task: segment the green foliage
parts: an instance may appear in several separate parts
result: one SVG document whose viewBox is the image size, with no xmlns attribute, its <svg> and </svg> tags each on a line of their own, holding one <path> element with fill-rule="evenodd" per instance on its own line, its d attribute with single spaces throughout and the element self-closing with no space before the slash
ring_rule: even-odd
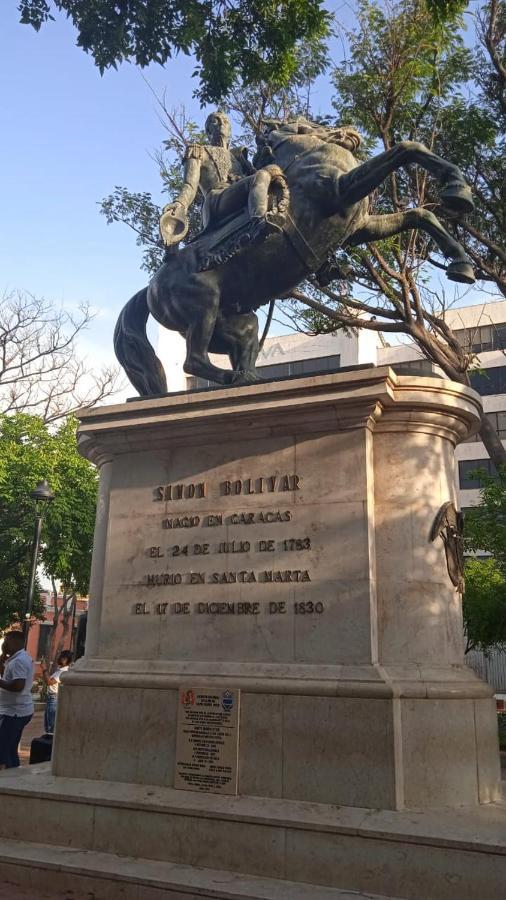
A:
<svg viewBox="0 0 506 900">
<path fill-rule="evenodd" d="M 330 64 L 326 40 L 319 36 L 295 47 L 296 68 L 290 82 L 284 83 L 274 79 L 269 82 L 261 81 L 246 88 L 238 82 L 234 85 L 223 105 L 224 111 L 235 117 L 239 120 L 242 133 L 235 138 L 235 143 L 244 144 L 253 155 L 256 150 L 256 138 L 263 128 L 263 118 L 272 118 L 284 121 L 297 116 L 313 117 L 311 107 L 313 86 L 316 79 L 327 71 Z"/>
<path fill-rule="evenodd" d="M 506 162 L 505 5 L 495 0 L 484 5 L 472 18 L 471 47 L 463 42 L 462 4 L 455 4 L 453 15 L 431 16 L 423 3 L 413 0 L 384 7 L 366 0 L 357 0 L 358 28 L 346 35 L 350 49 L 349 58 L 335 68 L 334 81 L 337 91 L 334 103 L 340 119 L 358 124 L 364 133 L 367 148 L 387 149 L 403 138 L 418 140 L 461 168 L 473 191 L 476 211 L 460 224 L 450 218 L 446 224 L 467 249 L 482 279 L 494 283 L 506 297 Z M 408 206 L 433 206 L 438 204 L 438 194 L 431 180 L 412 171 L 396 174 L 375 199 L 376 212 L 387 212 Z M 419 238 L 411 250 L 412 262 L 419 276 L 421 262 L 438 256 L 425 238 Z M 390 266 L 398 254 L 409 250 L 410 236 L 406 235 L 393 244 L 384 258 Z"/>
<path fill-rule="evenodd" d="M 467 649 L 478 649 L 485 652 L 493 646 L 506 644 L 506 577 L 493 558 L 479 559 L 466 559 L 465 576 L 466 585 L 463 601 L 464 627 L 467 640 Z"/>
<path fill-rule="evenodd" d="M 201 83 L 197 93 L 203 103 L 211 103 L 225 97 L 238 77 L 245 85 L 274 79 L 279 83 L 288 83 L 297 71 L 297 58 L 294 48 L 298 41 L 305 42 L 328 33 L 330 16 L 322 7 L 322 0 L 133 0 L 116 4 L 109 0 L 19 0 L 20 21 L 37 29 L 57 11 L 66 13 L 78 31 L 77 44 L 92 55 L 101 72 L 126 60 L 144 67 L 155 61 L 162 65 L 179 52 L 196 57 L 195 74 Z"/>
<path fill-rule="evenodd" d="M 141 267 L 151 274 L 162 264 L 164 249 L 159 232 L 159 219 L 162 211 L 154 202 L 151 195 L 147 192 L 130 192 L 124 187 L 116 186 L 113 192 L 102 200 L 99 205 L 101 214 L 105 216 L 107 224 L 120 221 L 129 226 L 136 234 L 136 244 L 143 248 Z"/>
<path fill-rule="evenodd" d="M 41 418 L 24 414 L 0 418 L 0 563 L 0 628 L 4 627 L 23 614 L 35 518 L 35 505 L 29 494 L 43 478 L 47 478 L 56 496 L 45 512 L 42 531 L 40 561 L 46 575 L 61 583 L 64 591 L 86 594 L 88 587 L 96 503 L 97 475 L 93 466 L 78 454 L 75 437 L 76 422 L 71 418 L 51 430 Z M 37 605 L 34 612 L 41 612 Z"/>
<path fill-rule="evenodd" d="M 455 162 L 461 169 L 472 188 L 475 200 L 475 211 L 456 232 L 476 266 L 481 279 L 495 284 L 506 297 L 506 45 L 506 4 L 501 0 L 491 0 L 475 16 L 477 44 L 474 51 L 469 79 L 456 95 L 449 98 L 442 111 L 440 131 L 438 137 L 438 152 Z"/>
<path fill-rule="evenodd" d="M 431 146 L 438 142 L 446 127 L 444 123 L 445 104 L 463 104 L 462 93 L 468 93 L 467 82 L 474 75 L 476 62 L 470 49 L 464 45 L 461 31 L 462 19 L 435 23 L 418 0 L 393 4 L 387 10 L 367 0 L 357 0 L 358 27 L 347 35 L 350 51 L 349 58 L 336 67 L 333 77 L 337 92 L 334 102 L 341 121 L 352 121 L 360 125 L 370 146 L 377 142 L 387 148 L 398 140 L 407 138 L 421 140 Z M 484 136 L 485 142 L 490 139 L 488 128 Z"/>
<path fill-rule="evenodd" d="M 482 486 L 480 492 L 480 504 L 468 510 L 465 516 L 465 533 L 466 549 L 473 552 L 480 551 L 492 554 L 498 567 L 506 578 L 506 466 L 502 466 L 493 478 L 484 471 L 478 472 Z"/>
<path fill-rule="evenodd" d="M 335 68 L 333 78 L 337 91 L 334 101 L 340 120 L 352 122 L 360 127 L 371 145 L 378 142 L 386 148 L 398 140 L 409 138 L 432 142 L 431 137 L 435 116 L 443 100 L 453 95 L 458 87 L 471 73 L 472 57 L 454 23 L 445 22 L 439 24 L 432 21 L 424 6 L 416 0 L 391 4 L 387 10 L 367 0 L 357 0 L 357 29 L 347 34 L 350 49 L 349 58 Z"/>
<path fill-rule="evenodd" d="M 427 0 L 427 7 L 434 20 L 439 23 L 446 22 L 451 22 L 458 18 L 463 13 L 467 6 L 467 0 Z"/>
<path fill-rule="evenodd" d="M 506 466 L 501 466 L 495 478 L 482 471 L 478 472 L 482 483 L 480 504 L 467 511 L 465 517 L 465 544 L 467 551 L 492 553 L 492 557 L 484 559 L 470 558 L 466 560 L 466 585 L 464 599 L 464 620 L 468 647 L 486 650 L 494 645 L 506 644 Z"/>
<path fill-rule="evenodd" d="M 157 206 L 149 193 L 130 192 L 127 188 L 116 186 L 113 193 L 104 198 L 99 204 L 101 214 L 105 216 L 107 223 L 122 222 L 132 229 L 136 234 L 136 245 L 142 248 L 142 260 L 141 267 L 151 275 L 157 270 L 163 261 L 164 245 L 159 233 L 159 220 L 162 209 Z M 168 194 L 167 203 L 176 198 L 182 186 L 182 169 L 180 161 L 167 161 L 163 153 L 159 157 L 160 172 L 164 186 L 163 190 Z M 185 241 L 186 243 L 200 231 L 201 206 L 202 206 L 200 195 L 189 210 L 190 227 Z"/>
</svg>

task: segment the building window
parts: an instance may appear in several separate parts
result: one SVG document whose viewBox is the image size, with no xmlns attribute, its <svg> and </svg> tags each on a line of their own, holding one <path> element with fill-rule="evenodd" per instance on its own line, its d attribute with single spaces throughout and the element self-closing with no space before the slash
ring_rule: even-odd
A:
<svg viewBox="0 0 506 900">
<path fill-rule="evenodd" d="M 506 440 L 506 411 L 499 411 L 497 412 L 488 412 L 487 417 L 491 422 L 501 440 Z M 476 442 L 481 440 L 479 433 L 467 438 L 465 442 Z"/>
<path fill-rule="evenodd" d="M 390 367 L 399 375 L 415 375 L 425 377 L 442 377 L 436 373 L 434 364 L 430 360 L 422 359 L 418 359 L 416 360 L 406 361 L 390 364 Z"/>
<path fill-rule="evenodd" d="M 496 476 L 496 470 L 490 459 L 487 458 L 483 459 L 463 460 L 459 461 L 459 488 L 465 490 L 479 488 L 483 485 L 480 478 L 475 476 L 470 477 L 470 473 L 479 470 L 484 470 L 489 476 Z"/>
<path fill-rule="evenodd" d="M 485 396 L 506 393 L 506 366 L 498 366 L 479 372 L 474 372 L 470 373 L 470 381 L 471 385 L 479 394 Z"/>
<path fill-rule="evenodd" d="M 455 336 L 459 342 L 468 352 L 479 353 L 490 351 L 506 349 L 506 324 L 479 326 L 474 328 L 464 329 L 454 331 Z"/>
<path fill-rule="evenodd" d="M 340 368 L 340 355 L 329 356 L 310 358 L 277 364 L 261 366 L 257 366 L 257 371 L 261 378 L 268 380 L 306 375 L 312 375 L 329 372 L 334 372 Z M 197 377 L 190 377 L 187 381 L 188 390 L 204 389 L 210 387 L 217 387 L 216 384 L 208 380 Z"/>
<path fill-rule="evenodd" d="M 51 623 L 44 623 L 39 625 L 39 630 L 37 652 L 37 660 L 41 660 L 44 659 L 49 648 L 49 643 L 51 632 Z"/>
<path fill-rule="evenodd" d="M 307 375 L 311 375 L 334 371 L 340 368 L 340 355 L 308 358 L 307 359 L 257 367 L 257 371 L 262 378 L 271 379 Z"/>
</svg>

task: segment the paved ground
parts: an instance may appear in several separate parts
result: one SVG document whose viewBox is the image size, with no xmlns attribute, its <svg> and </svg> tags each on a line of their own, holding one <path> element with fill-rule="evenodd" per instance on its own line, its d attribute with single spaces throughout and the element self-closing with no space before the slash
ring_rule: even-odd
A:
<svg viewBox="0 0 506 900">
<path fill-rule="evenodd" d="M 38 889 L 27 887 L 26 888 L 4 883 L 0 885 L 0 900 L 75 900 L 75 895 L 69 892 L 54 894 L 52 893 L 42 892 Z"/>
</svg>

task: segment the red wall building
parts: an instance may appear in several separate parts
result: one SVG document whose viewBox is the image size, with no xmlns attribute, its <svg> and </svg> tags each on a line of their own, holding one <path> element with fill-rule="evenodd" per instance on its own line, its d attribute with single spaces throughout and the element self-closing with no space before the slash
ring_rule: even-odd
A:
<svg viewBox="0 0 506 900">
<path fill-rule="evenodd" d="M 35 677 L 39 676 L 41 671 L 40 664 L 44 658 L 47 666 L 51 668 L 57 661 L 52 657 L 57 651 L 63 631 L 63 622 L 59 621 L 52 647 L 50 646 L 54 613 L 54 599 L 52 594 L 48 592 L 42 592 L 41 597 L 45 607 L 44 621 L 34 620 L 30 628 L 27 646 L 27 650 L 35 662 Z M 77 602 L 74 620 L 72 629 L 72 614 L 69 621 L 67 633 L 61 649 L 74 651 L 77 626 L 79 618 L 88 608 L 88 598 L 79 598 Z M 57 600 L 59 607 L 61 603 L 60 595 Z"/>
</svg>

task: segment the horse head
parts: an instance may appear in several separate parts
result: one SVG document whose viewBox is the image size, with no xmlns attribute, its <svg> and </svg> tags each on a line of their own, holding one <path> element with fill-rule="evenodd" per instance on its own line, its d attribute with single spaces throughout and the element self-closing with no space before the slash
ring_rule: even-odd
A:
<svg viewBox="0 0 506 900">
<path fill-rule="evenodd" d="M 257 153 L 254 159 L 254 163 L 258 168 L 273 161 L 282 144 L 289 143 L 297 155 L 300 144 L 309 150 L 319 144 L 329 144 L 344 148 L 354 155 L 363 141 L 358 131 L 352 126 L 330 126 L 323 123 L 314 122 L 304 117 L 300 116 L 284 122 L 278 119 L 270 118 L 263 119 L 261 132 L 257 137 Z"/>
</svg>

